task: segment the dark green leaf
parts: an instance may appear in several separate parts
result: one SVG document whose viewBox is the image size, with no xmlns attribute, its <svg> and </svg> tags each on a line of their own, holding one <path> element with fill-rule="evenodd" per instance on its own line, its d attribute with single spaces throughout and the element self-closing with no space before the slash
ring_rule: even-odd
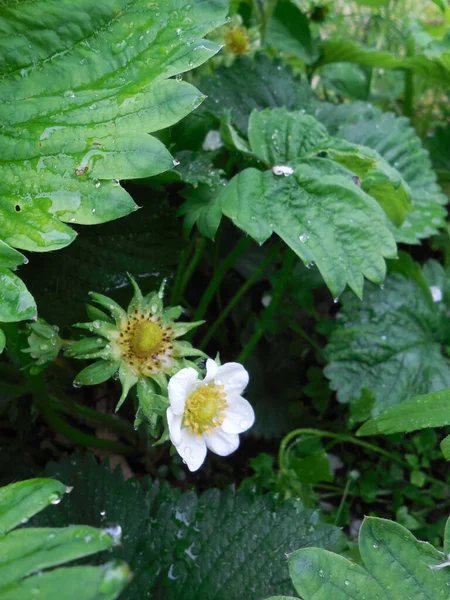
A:
<svg viewBox="0 0 450 600">
<path fill-rule="evenodd" d="M 398 118 L 391 113 L 384 113 L 371 105 L 360 103 L 352 103 L 338 106 L 323 104 L 315 113 L 316 118 L 323 122 L 331 134 L 374 149 L 393 167 L 401 174 L 410 188 L 413 208 L 400 228 L 392 227 L 396 241 L 412 244 L 418 244 L 420 239 L 429 237 L 437 232 L 445 223 L 446 214 L 445 205 L 448 200 L 436 182 L 436 176 L 431 167 L 431 163 L 421 141 L 407 119 L 403 117 Z"/>
<path fill-rule="evenodd" d="M 60 477 L 75 486 L 73 492 L 58 508 L 39 517 L 39 524 L 55 525 L 61 522 L 84 522 L 100 526 L 103 520 L 121 522 L 124 535 L 123 548 L 115 550 L 115 555 L 128 561 L 136 576 L 122 596 L 123 600 L 141 600 L 143 592 L 157 599 L 211 600 L 216 597 L 240 600 L 245 589 L 245 600 L 257 600 L 278 590 L 284 593 L 293 593 L 288 577 L 285 554 L 300 546 L 315 545 L 331 548 L 339 541 L 340 533 L 336 528 L 321 524 L 317 513 L 305 509 L 298 500 L 280 501 L 270 496 L 255 497 L 229 489 L 223 492 L 209 490 L 199 497 L 193 492 L 181 493 L 167 485 L 145 481 L 139 486 L 134 479 L 125 482 L 119 473 L 112 474 L 103 466 L 97 465 L 92 457 L 64 459 L 61 463 L 50 465 L 47 472 Z"/>
<path fill-rule="evenodd" d="M 358 295 L 362 294 L 364 276 L 375 282 L 381 283 L 385 275 L 385 265 L 383 257 L 393 257 L 396 253 L 395 243 L 387 228 L 384 213 L 374 200 L 363 192 L 352 180 L 351 173 L 328 159 L 311 159 L 310 161 L 290 165 L 294 173 L 288 176 L 278 176 L 270 171 L 262 172 L 255 169 L 247 169 L 235 177 L 221 193 L 222 211 L 239 227 L 261 244 L 275 232 L 293 249 L 306 265 L 316 264 L 334 297 L 339 297 L 347 283 Z"/>
<path fill-rule="evenodd" d="M 219 120 L 230 111 L 232 120 L 243 134 L 247 132 L 250 113 L 254 110 L 282 107 L 288 110 L 306 110 L 310 107 L 316 105 L 316 101 L 308 84 L 293 76 L 291 70 L 277 61 L 272 62 L 265 54 L 259 54 L 252 60 L 247 57 L 239 57 L 230 68 L 220 68 L 210 77 L 204 79 L 201 83 L 202 91 L 209 97 L 201 109 Z"/>
<path fill-rule="evenodd" d="M 437 568 L 446 560 L 443 554 L 427 543 L 418 541 L 405 527 L 391 521 L 370 517 L 365 519 L 359 533 L 359 547 L 364 567 L 341 556 L 320 549 L 312 548 L 300 550 L 292 554 L 289 559 L 290 573 L 297 591 L 304 600 L 350 600 L 404 600 L 408 598 L 419 598 L 428 599 L 449 598 L 450 571 L 445 568 Z"/>
<path fill-rule="evenodd" d="M 325 370 L 325 374 L 331 381 L 331 387 L 336 390 L 340 402 L 348 402 L 359 397 L 364 388 L 372 392 L 375 398 L 372 416 L 376 417 L 382 412 L 415 396 L 431 393 L 450 386 L 450 362 L 442 353 L 442 344 L 449 335 L 446 312 L 447 308 L 442 302 L 442 290 L 430 288 L 435 295 L 434 303 L 429 292 L 418 282 L 415 273 L 408 267 L 406 274 L 392 273 L 381 288 L 370 284 L 366 288 L 364 303 L 348 293 L 344 298 L 337 327 L 333 332 L 326 350 L 330 363 Z"/>
</svg>

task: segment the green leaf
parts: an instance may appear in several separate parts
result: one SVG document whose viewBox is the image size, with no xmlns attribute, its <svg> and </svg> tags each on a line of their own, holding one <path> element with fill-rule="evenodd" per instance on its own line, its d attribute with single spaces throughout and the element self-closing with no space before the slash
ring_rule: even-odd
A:
<svg viewBox="0 0 450 600">
<path fill-rule="evenodd" d="M 113 556 L 127 560 L 134 572 L 134 580 L 121 596 L 121 600 L 141 600 L 143 590 L 156 599 L 174 600 L 181 597 L 187 600 L 212 600 L 217 597 L 233 600 L 241 600 L 245 588 L 245 600 L 256 600 L 279 591 L 289 594 L 293 592 L 289 579 L 285 554 L 297 547 L 311 545 L 332 548 L 341 540 L 339 529 L 321 523 L 317 512 L 305 509 L 298 500 L 280 501 L 271 496 L 254 497 L 245 493 L 237 493 L 230 488 L 224 491 L 209 490 L 200 496 L 191 491 L 183 493 L 165 484 L 144 480 L 140 485 L 134 480 L 125 481 L 119 472 L 112 473 L 103 465 L 98 465 L 92 456 L 72 456 L 46 468 L 48 474 L 61 477 L 75 488 L 66 501 L 50 512 L 40 515 L 37 520 L 39 525 L 54 526 L 64 522 L 85 522 L 94 526 L 101 525 L 103 519 L 120 522 L 126 537 L 122 548 L 114 550 Z"/>
<path fill-rule="evenodd" d="M 364 567 L 341 556 L 316 548 L 303 549 L 293 553 L 289 558 L 290 573 L 296 590 L 304 600 L 349 600 L 350 598 L 372 600 L 405 600 L 405 598 L 447 598 L 450 581 L 450 573 L 448 569 L 438 568 L 446 560 L 443 554 L 427 543 L 418 541 L 405 527 L 391 521 L 370 517 L 365 519 L 361 527 L 359 537 L 359 548 Z"/>
<path fill-rule="evenodd" d="M 19 266 L 28 262 L 28 259 L 22 254 L 1 240 L 0 241 L 0 265 L 1 267 L 13 269 Z"/>
<path fill-rule="evenodd" d="M 265 43 L 273 47 L 284 54 L 292 55 L 308 64 L 314 61 L 317 57 L 318 52 L 311 35 L 309 20 L 306 15 L 299 10 L 292 2 L 278 2 L 272 15 L 268 23 L 265 38 Z"/>
<path fill-rule="evenodd" d="M 0 328 L 0 354 L 2 353 L 5 347 L 6 343 L 6 338 L 4 333 Z"/>
<path fill-rule="evenodd" d="M 325 141 L 328 137 L 327 129 L 312 117 L 301 112 L 290 112 L 284 109 L 274 109 L 261 111 L 253 111 L 250 117 L 248 132 L 248 136 L 252 151 L 267 166 L 290 163 L 294 161 Z"/>
<path fill-rule="evenodd" d="M 99 5 L 93 0 L 84 0 L 76 5 L 50 0 L 45 2 L 10 5 L 2 12 L 0 27 L 5 35 L 0 45 L 7 44 L 0 60 L 0 119 L 1 123 L 0 216 L 2 240 L 11 246 L 34 251 L 49 251 L 59 249 L 71 243 L 77 234 L 65 223 L 98 224 L 127 215 L 137 208 L 129 194 L 121 186 L 118 180 L 148 177 L 172 168 L 173 158 L 161 142 L 148 134 L 173 125 L 199 105 L 204 97 L 191 84 L 170 78 L 203 63 L 221 48 L 217 45 L 201 38 L 223 22 L 227 9 L 227 0 L 208 0 L 195 4 L 187 0 L 169 0 L 160 5 L 142 0 L 130 4 L 123 0 Z M 19 320 L 27 317 L 11 312 L 6 320 Z M 2 277 L 0 284 L 2 292 L 11 284 Z"/>
<path fill-rule="evenodd" d="M 293 75 L 290 67 L 285 67 L 278 61 L 272 61 L 264 54 L 260 53 L 252 60 L 247 57 L 239 57 L 230 68 L 220 68 L 211 76 L 202 80 L 201 85 L 202 90 L 208 97 L 208 101 L 202 106 L 201 110 L 219 120 L 231 111 L 232 122 L 236 124 L 241 133 L 247 132 L 250 113 L 254 110 L 261 110 L 267 108 L 283 107 L 288 110 L 307 110 L 311 105 L 315 107 L 317 102 L 309 85 Z"/>
<path fill-rule="evenodd" d="M 393 168 L 375 151 L 369 148 L 338 139 L 333 139 L 317 143 L 316 152 L 326 152 L 327 156 L 353 172 L 359 177 L 362 189 L 377 200 L 391 221 L 398 227 L 404 222 L 407 211 L 412 209 L 409 189 L 399 172 Z"/>
<path fill-rule="evenodd" d="M 40 573 L 0 590 L 0 600 L 22 600 L 36 596 L 51 600 L 109 600 L 113 600 L 120 595 L 130 577 L 130 573 L 126 564 L 118 562 L 106 563 L 103 567 L 80 567 L 62 568 L 50 572 Z"/>
<path fill-rule="evenodd" d="M 368 67 L 374 67 L 386 69 L 394 69 L 411 70 L 416 74 L 432 81 L 436 84 L 443 85 L 447 85 L 450 81 L 450 72 L 445 61 L 437 57 L 428 57 L 423 55 L 400 57 L 394 55 L 386 51 L 368 49 L 360 45 L 356 42 L 342 39 L 336 40 L 328 40 L 321 43 L 319 47 L 320 51 L 320 57 L 317 66 L 333 63 L 345 62 L 356 63 Z"/>
<path fill-rule="evenodd" d="M 58 481 L 47 479 L 34 479 L 16 483 L 0 488 L 0 532 L 2 536 L 6 533 L 31 517 L 53 502 L 59 500 L 66 491 L 66 487 Z"/>
<path fill-rule="evenodd" d="M 398 118 L 393 113 L 384 113 L 371 105 L 362 103 L 351 103 L 338 106 L 323 104 L 316 110 L 315 115 L 327 128 L 330 133 L 354 143 L 374 149 L 393 167 L 403 176 L 410 189 L 413 208 L 400 228 L 391 227 L 397 241 L 415 245 L 421 240 L 437 233 L 439 227 L 444 225 L 447 213 L 445 207 L 448 200 L 436 182 L 436 175 L 432 169 L 428 154 L 423 148 L 422 143 L 407 119 L 403 117 Z"/>
<path fill-rule="evenodd" d="M 0 322 L 10 322 L 36 318 L 37 312 L 36 304 L 33 298 L 22 281 L 8 269 L 0 267 Z"/>
<path fill-rule="evenodd" d="M 366 422 L 358 431 L 358 435 L 374 435 L 379 433 L 386 434 L 401 432 L 409 432 L 430 427 L 441 427 L 446 425 L 450 425 L 450 390 L 449 388 L 423 396 L 419 396 L 408 400 L 399 405 L 387 410 L 377 417 Z"/>
<path fill-rule="evenodd" d="M 330 65 L 326 65 L 320 69 L 320 77 L 321 83 L 328 92 L 328 96 L 330 91 L 335 93 L 339 97 L 345 97 L 354 100 L 367 100 L 369 93 L 369 85 L 368 70 L 358 65 L 349 63 L 337 63 Z"/>
<path fill-rule="evenodd" d="M 129 570 L 126 564 L 110 564 L 97 568 L 92 567 L 68 568 L 43 572 L 44 570 L 112 548 L 120 542 L 120 527 L 109 527 L 97 530 L 92 527 L 75 525 L 59 529 L 53 528 L 21 528 L 13 530 L 17 525 L 26 523 L 29 519 L 50 504 L 59 504 L 64 493 L 72 491 L 57 480 L 49 479 L 33 479 L 12 484 L 0 489 L 0 600 L 21 600 L 41 594 L 47 600 L 76 600 L 80 598 L 106 600 L 117 598 L 129 579 Z"/>
<path fill-rule="evenodd" d="M 450 435 L 444 438 L 440 444 L 441 450 L 446 460 L 450 460 Z"/>
<path fill-rule="evenodd" d="M 252 168 L 243 171 L 232 179 L 221 195 L 222 211 L 239 227 L 261 244 L 274 232 L 281 237 L 306 265 L 316 264 L 334 297 L 339 297 L 347 283 L 358 296 L 362 294 L 364 276 L 372 281 L 381 283 L 385 275 L 385 265 L 383 257 L 393 257 L 396 253 L 396 246 L 386 224 L 385 216 L 378 204 L 352 181 L 351 173 L 328 159 L 311 159 L 307 162 L 291 164 L 292 176 L 277 176 L 271 171 L 262 172 Z"/>
<path fill-rule="evenodd" d="M 223 176 L 223 171 L 214 167 L 212 162 L 215 152 L 182 152 L 177 155 L 180 161 L 179 171 L 182 179 L 189 185 L 181 194 L 186 200 L 177 213 L 185 217 L 185 227 L 188 231 L 196 224 L 201 234 L 207 238 L 214 239 L 222 217 L 222 213 L 218 197 L 220 191 L 226 182 Z"/>
<path fill-rule="evenodd" d="M 0 563 L 0 599 L 2 588 L 10 585 L 33 573 L 111 548 L 113 544 L 110 536 L 103 531 L 92 527 L 72 525 L 64 528 L 22 528 L 12 532 L 0 543 L 5 557 Z"/>
<path fill-rule="evenodd" d="M 442 290 L 430 288 L 435 294 L 435 302 L 431 299 L 430 289 L 424 289 L 423 284 L 418 282 L 416 274 L 408 266 L 405 275 L 394 273 L 388 276 L 382 288 L 371 285 L 366 286 L 364 303 L 349 294 L 344 296 L 336 328 L 333 332 L 326 350 L 329 363 L 325 369 L 325 374 L 331 381 L 331 388 L 337 391 L 340 402 L 350 402 L 359 397 L 365 388 L 376 397 L 372 411 L 373 417 L 415 396 L 432 393 L 450 386 L 450 361 L 442 354 L 442 347 L 449 339 L 447 308 L 442 301 Z"/>
</svg>

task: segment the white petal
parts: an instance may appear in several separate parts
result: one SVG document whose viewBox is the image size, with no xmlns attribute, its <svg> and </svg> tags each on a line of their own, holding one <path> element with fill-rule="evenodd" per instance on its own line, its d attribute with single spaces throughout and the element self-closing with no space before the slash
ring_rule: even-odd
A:
<svg viewBox="0 0 450 600">
<path fill-rule="evenodd" d="M 255 417 L 253 409 L 250 403 L 245 399 L 237 395 L 231 395 L 227 397 L 228 407 L 225 411 L 225 418 L 222 424 L 222 429 L 225 433 L 232 434 L 238 434 L 244 432 L 252 426 L 255 420 Z"/>
<path fill-rule="evenodd" d="M 200 436 L 193 435 L 187 428 L 181 428 L 181 439 L 179 444 L 175 446 L 177 451 L 186 463 L 190 471 L 197 471 L 203 463 L 205 459 L 207 451 L 205 440 Z"/>
<path fill-rule="evenodd" d="M 239 436 L 234 434 L 228 434 L 219 429 L 210 434 L 204 435 L 207 447 L 213 452 L 221 456 L 226 456 L 234 452 L 239 447 Z"/>
<path fill-rule="evenodd" d="M 215 376 L 219 367 L 218 366 L 215 360 L 209 359 L 207 359 L 206 364 L 206 368 L 207 372 L 205 377 L 205 381 L 208 380 L 214 379 Z"/>
<path fill-rule="evenodd" d="M 189 395 L 198 379 L 198 374 L 196 370 L 190 367 L 182 369 L 171 378 L 168 385 L 168 393 L 170 404 L 175 414 L 179 415 L 183 413 L 187 396 Z"/>
<path fill-rule="evenodd" d="M 175 446 L 179 445 L 181 442 L 181 433 L 182 415 L 175 415 L 172 408 L 170 406 L 167 410 L 167 418 L 169 430 L 170 439 Z"/>
<path fill-rule="evenodd" d="M 226 394 L 233 393 L 241 394 L 247 385 L 249 380 L 249 375 L 245 368 L 240 363 L 226 363 L 218 368 L 214 378 L 217 384 L 223 384 L 225 387 Z"/>
</svg>

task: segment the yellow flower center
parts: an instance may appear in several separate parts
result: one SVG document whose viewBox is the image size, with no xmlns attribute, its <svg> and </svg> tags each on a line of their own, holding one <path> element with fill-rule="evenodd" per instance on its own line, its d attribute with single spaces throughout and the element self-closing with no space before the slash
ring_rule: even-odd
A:
<svg viewBox="0 0 450 600">
<path fill-rule="evenodd" d="M 122 357 L 138 375 L 150 376 L 162 372 L 169 373 L 174 363 L 172 355 L 174 350 L 173 342 L 174 334 L 172 326 L 162 324 L 162 319 L 145 311 L 141 313 L 137 309 L 128 319 L 120 334 L 119 343 Z"/>
<path fill-rule="evenodd" d="M 141 321 L 135 328 L 130 345 L 135 354 L 140 357 L 147 357 L 152 355 L 158 350 L 163 337 L 163 332 L 160 326 L 153 322 L 149 321 Z"/>
<path fill-rule="evenodd" d="M 225 39 L 226 47 L 232 52 L 237 55 L 241 55 L 245 54 L 249 51 L 250 47 L 249 37 L 245 28 L 241 27 L 233 27 L 227 31 L 224 37 Z"/>
<path fill-rule="evenodd" d="M 217 385 L 213 382 L 199 386 L 196 390 L 189 395 L 186 401 L 183 417 L 183 424 L 193 433 L 199 436 L 204 433 L 211 433 L 213 429 L 221 425 L 225 417 L 224 411 L 227 407 L 226 396 L 223 385 Z"/>
</svg>

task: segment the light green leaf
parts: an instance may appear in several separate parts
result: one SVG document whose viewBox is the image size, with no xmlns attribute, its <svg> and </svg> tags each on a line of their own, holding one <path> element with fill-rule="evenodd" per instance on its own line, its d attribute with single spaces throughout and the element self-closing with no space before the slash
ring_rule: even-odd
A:
<svg viewBox="0 0 450 600">
<path fill-rule="evenodd" d="M 291 2 L 278 2 L 272 15 L 268 23 L 265 38 L 265 44 L 272 46 L 279 52 L 292 55 L 308 64 L 317 58 L 317 49 L 311 34 L 308 17 L 303 13 Z"/>
<path fill-rule="evenodd" d="M 442 441 L 440 445 L 441 449 L 442 452 L 446 460 L 450 460 L 450 435 L 447 435 Z"/>
<path fill-rule="evenodd" d="M 32 528 L 18 529 L 9 533 L 0 543 L 2 554 L 0 561 L 0 599 L 2 588 L 22 579 L 33 573 L 111 548 L 113 544 L 111 536 L 103 531 L 92 527 L 72 525 L 64 528 Z"/>
<path fill-rule="evenodd" d="M 406 273 L 395 272 L 388 276 L 383 287 L 366 285 L 364 303 L 349 294 L 344 297 L 336 328 L 333 332 L 326 350 L 329 363 L 325 369 L 325 374 L 331 381 L 331 388 L 337 391 L 340 402 L 351 402 L 359 398 L 364 389 L 371 391 L 376 401 L 371 411 L 373 417 L 415 396 L 432 393 L 450 386 L 450 362 L 441 350 L 450 338 L 446 305 L 442 301 L 443 290 L 431 288 L 435 295 L 434 303 L 429 289 L 424 288 L 422 281 L 411 267 L 407 265 Z M 424 269 L 425 276 L 429 269 Z"/>
<path fill-rule="evenodd" d="M 387 434 L 399 432 L 409 432 L 430 427 L 441 427 L 446 425 L 450 425 L 450 390 L 449 388 L 423 396 L 419 396 L 408 400 L 399 405 L 387 410 L 377 417 L 368 421 L 358 430 L 357 434 L 362 436 L 366 435 Z"/>
<path fill-rule="evenodd" d="M 258 497 L 229 488 L 223 491 L 211 489 L 198 496 L 192 491 L 181 493 L 180 489 L 172 488 L 165 482 L 161 483 L 145 480 L 140 483 L 132 479 L 124 482 L 121 472 L 111 473 L 105 465 L 99 465 L 92 456 L 72 456 L 47 466 L 47 474 L 61 478 L 75 487 L 66 502 L 38 517 L 39 526 L 54 526 L 67 522 L 75 523 L 84 522 L 94 526 L 101 525 L 102 518 L 115 522 L 120 521 L 126 537 L 123 547 L 114 550 L 113 557 L 126 560 L 135 573 L 135 578 L 121 596 L 121 600 L 141 600 L 143 590 L 154 598 L 194 600 L 212 600 L 219 597 L 234 600 L 258 600 L 278 592 L 290 595 L 294 592 L 288 573 L 286 554 L 297 548 L 312 545 L 333 549 L 341 540 L 341 532 L 335 527 L 322 523 L 317 512 L 304 508 L 301 502 L 295 499 L 283 501 L 270 495 Z"/>
<path fill-rule="evenodd" d="M 405 219 L 407 211 L 413 210 L 409 188 L 398 171 L 390 166 L 375 150 L 343 140 L 335 138 L 324 142 L 319 142 L 316 147 L 316 152 L 326 152 L 327 156 L 356 174 L 360 179 L 362 189 L 377 200 L 389 218 L 397 227 L 401 226 Z"/>
<path fill-rule="evenodd" d="M 35 302 L 33 298 L 21 280 L 17 276 L 7 269 L 0 267 L 0 322 L 9 322 L 18 321 L 35 318 L 37 310 Z"/>
<path fill-rule="evenodd" d="M 0 591 L 0 600 L 23 600 L 35 596 L 44 598 L 48 600 L 113 600 L 118 598 L 130 578 L 130 573 L 127 565 L 116 561 L 106 564 L 102 567 L 80 567 L 62 568 L 49 572 L 41 573 L 27 578 Z"/>
<path fill-rule="evenodd" d="M 284 109 L 268 109 L 261 111 L 252 111 L 250 118 L 248 132 L 249 141 L 253 152 L 265 165 L 270 166 L 289 163 L 297 160 L 329 137 L 326 128 L 315 119 L 301 111 L 291 112 Z"/>
<path fill-rule="evenodd" d="M 79 598 L 97 600 L 114 600 L 123 589 L 129 579 L 129 569 L 124 563 L 115 565 L 109 564 L 99 568 L 89 567 L 63 569 L 44 572 L 44 570 L 105 550 L 112 548 L 120 542 L 120 527 L 116 526 L 98 529 L 88 526 L 75 525 L 60 529 L 52 528 L 21 528 L 11 531 L 18 525 L 26 523 L 30 518 L 50 504 L 59 504 L 65 492 L 69 493 L 72 489 L 53 479 L 33 479 L 12 484 L 0 489 L 0 600 L 22 600 L 39 595 L 47 600 L 79 600 Z"/>
<path fill-rule="evenodd" d="M 20 265 L 25 264 L 29 261 L 23 254 L 11 247 L 0 239 L 0 267 L 8 268 L 13 269 Z"/>
<path fill-rule="evenodd" d="M 400 173 L 410 188 L 413 208 L 413 212 L 408 213 L 405 221 L 399 229 L 391 225 L 396 241 L 416 245 L 422 239 L 437 233 L 439 227 L 444 225 L 447 213 L 445 207 L 448 200 L 436 182 L 436 175 L 433 170 L 427 153 L 424 149 L 421 141 L 410 124 L 409 120 L 403 117 L 397 117 L 391 113 L 385 113 L 369 104 L 361 103 L 350 103 L 337 106 L 323 103 L 314 114 L 327 128 L 330 133 L 354 143 L 369 147 L 375 150 L 393 167 Z"/>
<path fill-rule="evenodd" d="M 189 184 L 181 194 L 186 200 L 177 213 L 185 217 L 184 227 L 189 231 L 196 224 L 201 234 L 207 238 L 214 239 L 222 217 L 222 213 L 218 196 L 226 182 L 223 171 L 213 166 L 214 152 L 181 152 L 176 156 L 180 161 L 179 171 L 183 181 Z"/>
<path fill-rule="evenodd" d="M 370 517 L 365 519 L 361 527 L 359 537 L 359 547 L 364 567 L 341 556 L 316 548 L 303 549 L 293 553 L 289 558 L 290 573 L 296 590 L 304 600 L 352 600 L 405 600 L 405 598 L 424 599 L 448 598 L 450 581 L 450 571 L 445 568 L 436 568 L 446 561 L 445 556 L 428 543 L 418 541 L 405 527 L 391 521 Z"/>
<path fill-rule="evenodd" d="M 447 85 L 450 81 L 450 71 L 445 61 L 437 57 L 415 56 L 398 57 L 386 51 L 368 49 L 353 41 L 341 39 L 336 40 L 328 40 L 321 43 L 319 47 L 320 51 L 320 57 L 317 66 L 333 63 L 346 62 L 356 63 L 368 67 L 375 67 L 387 69 L 394 69 L 411 70 L 416 74 L 428 79 L 439 85 Z"/>
<path fill-rule="evenodd" d="M 28 520 L 32 516 L 53 502 L 60 500 L 66 489 L 64 485 L 57 481 L 49 479 L 34 479 L 16 483 L 0 488 L 0 533 L 3 535 L 23 522 Z"/>
<path fill-rule="evenodd" d="M 378 204 L 352 181 L 351 173 L 328 159 L 311 159 L 307 162 L 292 164 L 293 174 L 288 176 L 278 176 L 270 171 L 262 172 L 255 169 L 245 169 L 231 181 L 221 194 L 222 211 L 239 227 L 261 244 L 275 231 L 296 253 L 306 265 L 316 264 L 334 297 L 338 297 L 348 283 L 358 296 L 362 294 L 364 276 L 373 282 L 381 283 L 385 275 L 385 263 L 383 257 L 393 257 L 396 253 L 395 243 L 387 228 L 385 216 Z"/>
<path fill-rule="evenodd" d="M 99 4 L 92 0 L 82 0 L 75 5 L 55 0 L 7 5 L 0 16 L 1 46 L 6 45 L 0 59 L 0 120 L 2 124 L 0 139 L 0 219 L 2 241 L 12 246 L 33 251 L 49 251 L 59 249 L 71 243 L 77 234 L 65 223 L 98 224 L 127 215 L 137 208 L 129 194 L 121 186 L 118 180 L 148 177 L 170 169 L 174 163 L 170 153 L 158 139 L 147 134 L 175 124 L 199 105 L 205 97 L 190 84 L 169 78 L 202 64 L 220 49 L 218 45 L 201 38 L 223 22 L 227 9 L 227 0 L 206 0 L 197 4 L 186 0 L 169 0 L 160 4 L 139 0 L 131 4 L 124 0 Z M 7 320 L 27 318 L 11 314 Z"/>
</svg>

